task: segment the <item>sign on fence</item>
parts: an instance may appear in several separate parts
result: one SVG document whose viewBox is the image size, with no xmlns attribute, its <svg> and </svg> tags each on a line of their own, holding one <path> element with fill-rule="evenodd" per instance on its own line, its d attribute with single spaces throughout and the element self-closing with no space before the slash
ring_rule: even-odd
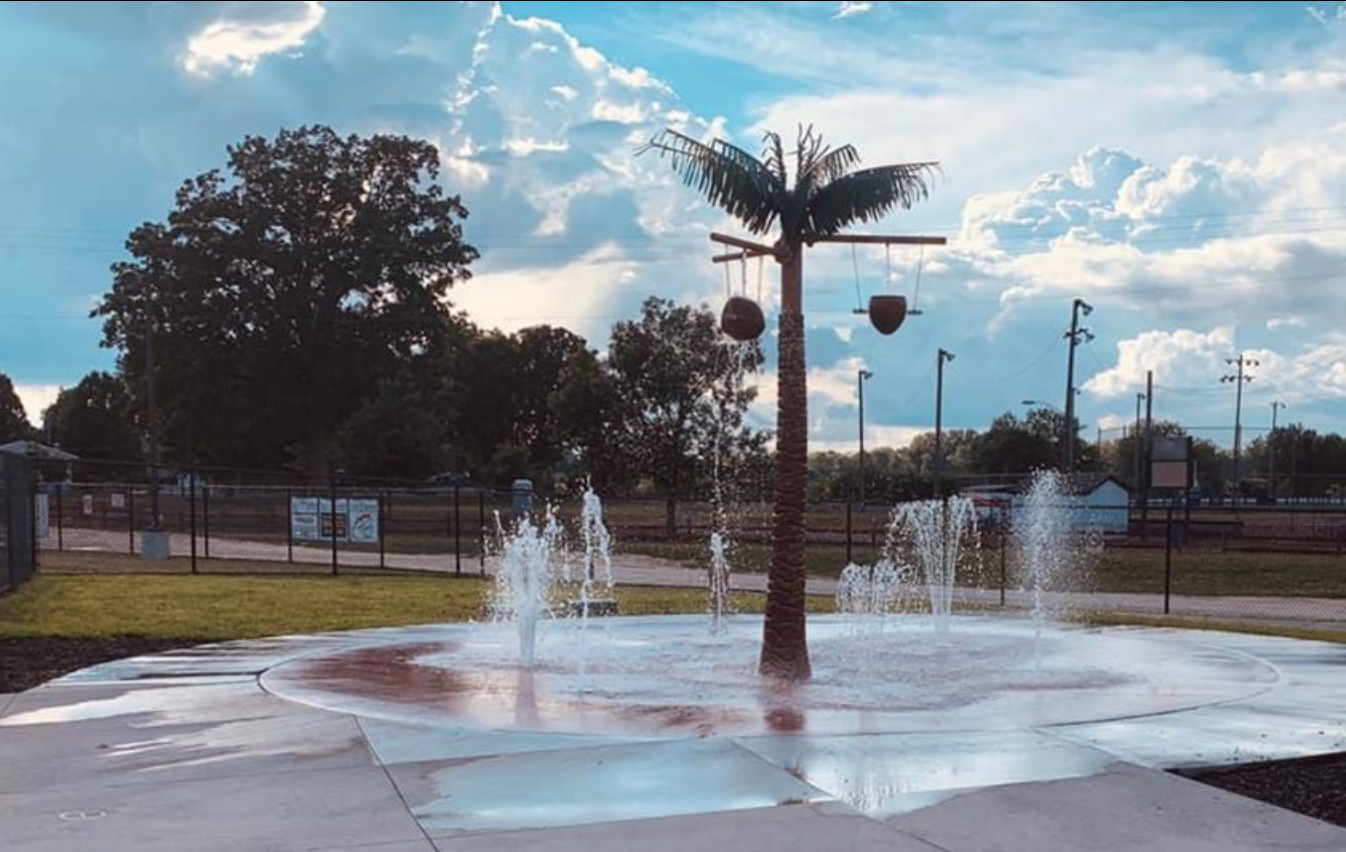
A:
<svg viewBox="0 0 1346 852">
<path fill-rule="evenodd" d="M 1106 544 L 1106 540 L 1104 531 L 1101 527 L 1093 526 L 1088 526 L 1083 531 L 1083 543 L 1085 551 L 1092 555 L 1098 555 L 1104 552 Z"/>
<path fill-rule="evenodd" d="M 332 512 L 332 501 L 326 498 L 306 497 L 292 497 L 291 502 L 291 533 L 294 540 L 330 541 L 334 536 L 337 541 L 377 544 L 380 535 L 378 500 L 365 498 L 340 499 L 336 500 L 336 511 Z"/>
</svg>

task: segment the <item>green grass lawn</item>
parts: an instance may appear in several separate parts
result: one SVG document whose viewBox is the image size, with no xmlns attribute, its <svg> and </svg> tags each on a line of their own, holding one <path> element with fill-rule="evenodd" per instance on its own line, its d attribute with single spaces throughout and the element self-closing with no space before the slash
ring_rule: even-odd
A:
<svg viewBox="0 0 1346 852">
<path fill-rule="evenodd" d="M 1191 547 L 1174 551 L 1172 559 L 1172 592 L 1181 595 L 1235 595 L 1346 598 L 1346 555 L 1227 551 L 1211 547 Z M 1078 591 L 1163 593 L 1165 553 L 1162 548 L 1111 548 L 1099 557 L 1086 557 L 1071 588 Z M 624 551 L 669 559 L 704 569 L 708 562 L 708 548 L 698 543 L 624 544 Z M 844 546 L 811 543 L 806 552 L 806 569 L 815 576 L 836 577 L 847 562 Z M 1000 581 L 999 551 L 993 548 L 982 555 L 981 570 L 960 575 L 960 584 L 998 589 Z M 729 557 L 735 571 L 765 571 L 769 561 L 769 549 L 758 544 L 736 547 Z M 872 563 L 880 556 L 877 548 L 855 545 L 851 559 L 862 564 Z M 1011 589 L 1021 585 L 1010 554 L 1007 561 L 1006 582 Z"/>
<path fill-rule="evenodd" d="M 488 583 L 477 578 L 407 577 L 311 577 L 126 575 L 92 576 L 40 576 L 14 593 L 0 597 L 0 639 L 28 637 L 90 638 L 132 635 L 149 638 L 234 639 L 296 633 L 476 619 L 484 618 Z M 704 612 L 708 604 L 704 590 L 627 587 L 616 590 L 620 613 L 630 615 Z M 761 612 L 764 597 L 756 592 L 735 595 L 736 608 L 742 612 Z M 809 601 L 812 611 L 831 611 L 832 599 L 817 596 Z"/>
<path fill-rule="evenodd" d="M 411 577 L 309 577 L 136 575 L 39 576 L 18 591 L 0 597 L 0 642 L 9 639 L 104 639 L 114 637 L 200 641 L 251 638 L 285 634 L 484 619 L 488 582 L 475 578 Z M 1082 616 L 1081 620 L 1097 624 L 1137 624 L 1246 632 L 1346 642 L 1346 630 L 1323 630 L 1216 620 L 1099 614 Z M 616 590 L 621 613 L 628 615 L 698 613 L 706 611 L 706 594 L 702 590 L 627 587 Z M 736 593 L 736 610 L 746 613 L 761 612 L 765 597 L 757 593 Z M 830 597 L 814 596 L 808 600 L 811 612 L 831 612 L 834 607 Z"/>
</svg>

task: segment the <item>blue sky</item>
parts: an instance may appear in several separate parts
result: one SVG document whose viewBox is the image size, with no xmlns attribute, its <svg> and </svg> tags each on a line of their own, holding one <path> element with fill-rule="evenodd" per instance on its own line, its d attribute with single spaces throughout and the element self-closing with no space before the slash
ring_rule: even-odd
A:
<svg viewBox="0 0 1346 852">
<path fill-rule="evenodd" d="M 444 181 L 472 210 L 466 231 L 483 253 L 474 279 L 451 297 L 484 325 L 566 324 L 602 346 L 606 328 L 651 293 L 718 305 L 726 286 L 704 233 L 737 228 L 680 187 L 657 159 L 632 157 L 637 143 L 665 125 L 755 148 L 762 132 L 811 122 L 831 140 L 853 142 L 868 163 L 940 159 L 945 172 L 929 202 L 874 229 L 949 236 L 950 246 L 927 254 L 815 248 L 806 266 L 814 446 L 851 448 L 854 438 L 856 369 L 875 371 L 866 402 L 872 443 L 901 443 L 932 424 L 934 350 L 941 346 L 958 354 L 946 377 L 946 424 L 978 428 L 1027 397 L 1061 401 L 1070 299 L 1090 300 L 1095 339 L 1079 351 L 1080 414 L 1090 432 L 1129 420 L 1147 368 L 1156 372 L 1155 412 L 1225 442 L 1234 399 L 1218 380 L 1227 358 L 1244 349 L 1262 362 L 1246 399 L 1248 425 L 1265 426 L 1273 398 L 1290 405 L 1284 416 L 1320 429 L 1346 430 L 1346 56 L 1346 3 L 1207 3 L 266 3 L 4 4 L 0 10 L 0 370 L 13 376 L 32 414 L 87 371 L 113 363 L 87 310 L 105 289 L 125 233 L 143 220 L 163 218 L 179 180 L 222 163 L 224 147 L 247 134 L 318 121 L 348 132 L 399 131 L 435 140 L 445 159 Z M 914 292 L 919 265 L 921 315 L 887 339 L 849 312 L 860 293 Z M 766 376 L 759 419 L 770 422 L 773 375 Z M 765 270 L 765 302 L 774 305 L 774 270 Z M 756 265 L 742 271 L 756 290 Z"/>
</svg>

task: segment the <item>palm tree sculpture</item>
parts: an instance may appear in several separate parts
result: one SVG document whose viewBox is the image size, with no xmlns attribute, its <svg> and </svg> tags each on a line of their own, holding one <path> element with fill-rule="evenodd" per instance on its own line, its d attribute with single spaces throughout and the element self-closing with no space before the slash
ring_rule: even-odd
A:
<svg viewBox="0 0 1346 852">
<path fill-rule="evenodd" d="M 744 249 L 744 256 L 771 255 L 781 266 L 781 307 L 778 348 L 778 392 L 776 464 L 772 549 L 760 667 L 762 675 L 787 680 L 807 680 L 811 673 L 806 637 L 805 502 L 807 467 L 807 401 L 802 289 L 803 248 L 816 242 L 944 242 L 938 238 L 841 237 L 838 232 L 852 223 L 876 221 L 897 207 L 906 208 L 928 196 L 928 181 L 938 167 L 934 161 L 855 169 L 861 158 L 851 145 L 829 149 L 811 127 L 798 132 L 792 185 L 785 150 L 779 134 L 765 133 L 763 154 L 760 159 L 720 139 L 706 144 L 669 128 L 657 134 L 642 148 L 667 156 L 684 183 L 742 222 L 750 232 L 760 236 L 778 228 L 779 238 L 770 247 L 721 237 L 715 238 Z"/>
</svg>

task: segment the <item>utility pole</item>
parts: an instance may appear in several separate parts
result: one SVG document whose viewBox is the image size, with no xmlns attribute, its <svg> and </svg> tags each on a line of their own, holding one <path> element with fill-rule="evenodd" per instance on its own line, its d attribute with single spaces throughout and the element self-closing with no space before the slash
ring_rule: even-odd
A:
<svg viewBox="0 0 1346 852">
<path fill-rule="evenodd" d="M 1145 421 L 1143 435 L 1143 445 L 1140 483 L 1141 491 L 1142 529 L 1148 529 L 1148 503 L 1151 472 L 1152 423 L 1152 412 L 1154 395 L 1153 388 L 1153 370 L 1147 370 L 1145 400 Z"/>
<path fill-rule="evenodd" d="M 1273 504 L 1276 500 L 1275 467 L 1277 443 L 1277 412 L 1286 408 L 1285 403 L 1273 400 L 1270 404 L 1272 411 L 1271 429 L 1268 444 L 1268 492 Z"/>
<path fill-rule="evenodd" d="M 1081 312 L 1087 317 L 1094 309 L 1082 299 L 1076 297 L 1072 304 L 1072 313 L 1070 329 L 1063 335 L 1069 341 L 1065 407 L 1063 430 L 1064 434 L 1063 463 L 1063 472 L 1068 475 L 1074 472 L 1075 460 L 1075 407 L 1074 398 L 1075 394 L 1074 379 L 1075 351 L 1081 339 L 1092 340 L 1093 336 L 1088 328 L 1078 325 Z"/>
<path fill-rule="evenodd" d="M 1254 380 L 1251 376 L 1245 375 L 1245 368 L 1260 366 L 1258 361 L 1245 357 L 1243 353 L 1239 353 L 1238 357 L 1226 359 L 1227 364 L 1236 366 L 1236 372 L 1221 377 L 1221 383 L 1234 383 L 1236 388 L 1236 403 L 1234 433 L 1232 483 L 1236 495 L 1240 481 L 1241 423 L 1241 406 L 1243 385 Z"/>
<path fill-rule="evenodd" d="M 857 373 L 857 382 L 859 406 L 858 429 L 859 446 L 858 465 L 859 482 L 858 489 L 860 506 L 863 511 L 866 504 L 865 459 L 864 437 L 865 433 L 864 422 L 864 382 L 873 377 L 873 373 L 866 369 L 859 369 Z"/>
<path fill-rule="evenodd" d="M 937 378 L 935 420 L 934 458 L 934 489 L 936 498 L 942 497 L 942 472 L 944 464 L 942 450 L 942 410 L 944 365 L 948 362 L 952 362 L 956 356 L 940 347 L 937 353 Z"/>
</svg>

